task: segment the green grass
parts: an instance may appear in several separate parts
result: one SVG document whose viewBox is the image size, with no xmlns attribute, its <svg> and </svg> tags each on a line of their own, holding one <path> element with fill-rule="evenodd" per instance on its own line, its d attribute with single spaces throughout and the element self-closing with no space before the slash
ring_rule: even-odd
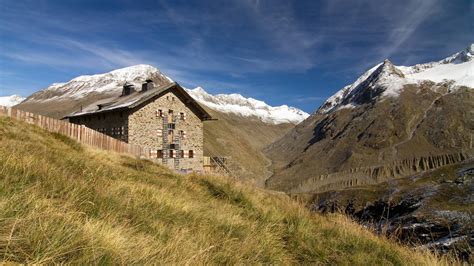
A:
<svg viewBox="0 0 474 266">
<path fill-rule="evenodd" d="M 378 237 L 341 215 L 320 216 L 309 213 L 304 207 L 281 193 L 270 192 L 220 177 L 195 175 L 178 175 L 151 162 L 81 146 L 68 139 L 27 124 L 0 117 L 0 261 L 25 263 L 122 264 L 298 264 L 340 264 L 427 265 L 446 264 L 431 254 L 412 251 L 386 239 Z"/>
</svg>

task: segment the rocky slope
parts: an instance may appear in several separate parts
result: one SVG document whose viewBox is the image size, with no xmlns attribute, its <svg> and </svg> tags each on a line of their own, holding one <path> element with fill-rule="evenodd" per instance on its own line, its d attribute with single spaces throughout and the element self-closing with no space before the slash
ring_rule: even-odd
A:
<svg viewBox="0 0 474 266">
<path fill-rule="evenodd" d="M 267 153 L 274 162 L 275 174 L 267 182 L 268 187 L 295 193 L 316 193 L 358 185 L 373 184 L 462 161 L 473 156 L 472 136 L 474 135 L 474 75 L 473 44 L 467 48 L 441 61 L 407 67 L 399 67 L 386 60 L 365 73 L 352 84 L 344 87 L 322 105 L 317 111 L 268 149 Z"/>
<path fill-rule="evenodd" d="M 451 165 L 421 174 L 414 175 L 406 178 L 392 180 L 376 185 L 357 186 L 352 188 L 309 195 L 298 194 L 298 198 L 306 200 L 309 208 L 317 212 L 344 212 L 366 226 L 373 228 L 379 233 L 394 237 L 407 244 L 433 249 L 443 253 L 450 252 L 464 261 L 474 263 L 474 257 L 472 253 L 472 246 L 474 246 L 474 217 L 472 217 L 474 210 L 474 160 L 470 159 L 460 164 Z"/>
</svg>

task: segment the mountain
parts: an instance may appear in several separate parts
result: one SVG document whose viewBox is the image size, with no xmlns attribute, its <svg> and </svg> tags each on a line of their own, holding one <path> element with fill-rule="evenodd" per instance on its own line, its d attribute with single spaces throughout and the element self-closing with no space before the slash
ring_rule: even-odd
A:
<svg viewBox="0 0 474 266">
<path fill-rule="evenodd" d="M 305 203 L 311 210 L 319 212 L 344 212 L 366 226 L 389 237 L 414 246 L 433 249 L 440 253 L 450 253 L 461 260 L 470 262 L 474 261 L 472 253 L 472 215 L 474 203 L 474 151 L 473 147 L 474 127 L 474 75 L 473 44 L 466 49 L 440 61 L 412 66 L 396 66 L 388 60 L 376 65 L 361 76 L 353 83 L 344 87 L 331 97 L 307 119 L 299 124 L 281 139 L 269 146 L 265 151 L 273 163 L 274 174 L 265 181 L 268 188 L 285 191 Z"/>
<path fill-rule="evenodd" d="M 383 96 L 390 96 L 394 97 L 398 96 L 404 85 L 421 83 L 426 81 L 439 82 L 447 81 L 452 82 L 452 86 L 464 86 L 474 88 L 474 44 L 472 44 L 462 51 L 437 62 L 433 62 L 408 66 L 394 66 L 388 59 L 382 63 L 377 65 L 366 72 L 353 83 L 344 87 L 325 101 L 317 111 L 323 114 L 339 108 L 349 108 L 356 104 L 353 100 L 355 94 L 363 92 L 368 93 L 374 93 L 374 89 L 380 88 L 383 92 Z"/>
<path fill-rule="evenodd" d="M 205 155 L 210 156 L 223 156 L 228 157 L 231 170 L 238 176 L 248 180 L 261 180 L 268 176 L 266 168 L 269 164 L 269 161 L 262 152 L 263 148 L 280 138 L 295 125 L 310 115 L 296 108 L 285 106 L 271 107 L 261 101 L 250 98 L 246 98 L 238 94 L 227 94 L 212 95 L 200 88 L 186 90 L 209 111 L 218 120 L 204 123 Z M 120 94 L 123 83 L 129 82 L 141 87 L 141 82 L 150 78 L 159 86 L 173 81 L 154 67 L 147 65 L 137 65 L 112 71 L 108 73 L 77 77 L 65 83 L 56 83 L 31 95 L 16 108 L 52 117 L 59 118 L 93 102 L 97 100 Z"/>
<path fill-rule="evenodd" d="M 473 44 L 464 50 L 440 61 L 412 66 L 396 66 L 387 60 L 375 66 L 366 72 L 353 83 L 344 87 L 332 96 L 308 118 L 267 149 L 266 153 L 272 159 L 275 173 L 267 182 L 267 187 L 294 193 L 316 193 L 360 185 L 374 184 L 459 162 L 473 156 L 472 138 L 474 134 L 474 75 Z"/>
<path fill-rule="evenodd" d="M 59 118 L 71 112 L 96 100 L 109 97 L 120 94 L 122 85 L 126 82 L 133 83 L 136 87 L 140 87 L 142 82 L 147 79 L 152 79 L 159 86 L 173 82 L 173 80 L 160 72 L 160 70 L 152 66 L 142 64 L 115 70 L 104 74 L 88 75 L 80 76 L 64 83 L 56 83 L 29 96 L 19 107 L 27 111 L 38 112 L 42 114 L 54 117 Z M 253 116 L 257 117 L 264 122 L 273 124 L 290 123 L 297 124 L 310 115 L 301 110 L 291 107 L 285 105 L 274 107 L 268 105 L 262 101 L 250 98 L 246 98 L 239 94 L 228 94 L 210 95 L 203 88 L 199 87 L 195 89 L 187 90 L 190 95 L 203 104 L 214 110 L 226 113 L 231 113 L 247 117 Z M 45 110 L 42 105 L 49 105 Z"/>
<path fill-rule="evenodd" d="M 142 82 L 146 79 L 152 79 L 157 86 L 168 84 L 173 81 L 170 78 L 164 75 L 155 67 L 148 65 L 137 65 L 115 70 L 104 74 L 88 75 L 80 76 L 64 83 L 54 83 L 48 87 L 37 92 L 28 97 L 17 107 L 23 110 L 48 116 L 55 118 L 61 118 L 70 113 L 99 100 L 112 97 L 120 94 L 122 86 L 126 81 L 140 87 Z"/>
<path fill-rule="evenodd" d="M 17 95 L 13 95 L 9 96 L 1 96 L 0 99 L 0 106 L 3 106 L 10 107 L 18 104 L 25 100 L 25 98 Z"/>
<path fill-rule="evenodd" d="M 239 94 L 226 94 L 210 95 L 202 87 L 198 87 L 191 90 L 187 90 L 190 95 L 199 102 L 214 110 L 225 113 L 231 113 L 240 115 L 244 117 L 256 117 L 267 123 L 278 124 L 287 123 L 298 124 L 310 115 L 299 109 L 285 105 L 274 107 L 268 105 L 264 102 L 251 98 L 246 98 Z"/>
</svg>

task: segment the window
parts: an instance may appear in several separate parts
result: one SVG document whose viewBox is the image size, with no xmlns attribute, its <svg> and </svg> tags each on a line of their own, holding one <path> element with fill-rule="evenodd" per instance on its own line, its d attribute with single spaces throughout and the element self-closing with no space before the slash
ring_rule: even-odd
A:
<svg viewBox="0 0 474 266">
<path fill-rule="evenodd" d="M 184 155 L 184 153 L 185 155 L 184 150 L 180 150 L 179 153 L 179 157 L 181 158 L 185 158 Z"/>
<path fill-rule="evenodd" d="M 157 109 L 159 110 L 156 110 L 156 116 L 159 117 L 163 117 L 163 111 L 161 109 Z"/>
<path fill-rule="evenodd" d="M 173 110 L 169 110 L 168 113 L 168 123 L 173 123 Z"/>
<path fill-rule="evenodd" d="M 175 97 L 171 97 L 172 101 L 175 101 Z"/>
<path fill-rule="evenodd" d="M 184 112 L 180 112 L 180 120 L 186 120 L 186 114 Z"/>
<path fill-rule="evenodd" d="M 182 139 L 186 139 L 186 132 L 183 130 L 180 131 L 180 136 Z"/>
<path fill-rule="evenodd" d="M 163 150 L 157 150 L 157 158 L 163 158 Z"/>
<path fill-rule="evenodd" d="M 194 151 L 193 150 L 189 150 L 189 158 L 194 158 Z"/>
<path fill-rule="evenodd" d="M 175 158 L 175 151 L 173 150 L 169 150 L 170 158 Z"/>
</svg>

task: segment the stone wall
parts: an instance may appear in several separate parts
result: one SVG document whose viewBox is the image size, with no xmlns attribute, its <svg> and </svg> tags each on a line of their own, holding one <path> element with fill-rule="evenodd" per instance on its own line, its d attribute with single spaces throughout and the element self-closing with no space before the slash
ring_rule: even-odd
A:
<svg viewBox="0 0 474 266">
<path fill-rule="evenodd" d="M 172 90 L 159 98 L 135 110 L 129 115 L 128 128 L 128 139 L 129 143 L 145 146 L 158 150 L 163 150 L 163 138 L 168 132 L 159 133 L 159 130 L 163 130 L 163 117 L 157 116 L 157 110 L 161 110 L 164 115 L 168 115 L 169 110 L 173 110 L 173 115 L 178 116 L 173 133 L 178 135 L 181 130 L 185 131 L 186 139 L 181 139 L 179 150 L 187 151 L 192 150 L 194 154 L 194 158 L 183 158 L 179 159 L 179 164 L 172 158 L 162 160 L 157 158 L 157 161 L 161 162 L 171 168 L 183 171 L 203 171 L 203 124 L 199 117 L 192 112 L 179 97 L 178 98 Z M 186 120 L 178 119 L 181 112 L 185 113 Z"/>
</svg>

